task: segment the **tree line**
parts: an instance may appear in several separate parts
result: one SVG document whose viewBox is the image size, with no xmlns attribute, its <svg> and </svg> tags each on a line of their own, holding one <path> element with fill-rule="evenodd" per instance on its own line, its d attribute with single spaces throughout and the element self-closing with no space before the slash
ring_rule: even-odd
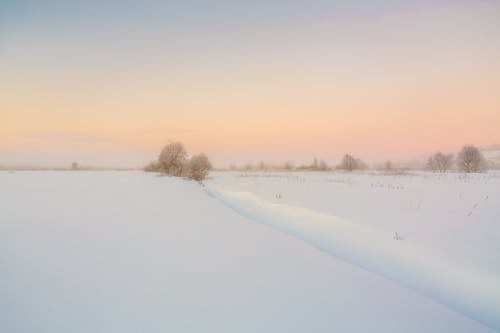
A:
<svg viewBox="0 0 500 333">
<path fill-rule="evenodd" d="M 328 171 L 337 170 L 348 171 L 365 170 L 372 169 L 382 171 L 401 171 L 409 168 L 399 167 L 389 160 L 371 167 L 361 159 L 350 154 L 345 154 L 342 158 L 339 164 L 331 166 L 324 161 L 314 158 L 312 163 L 295 166 L 292 162 L 288 161 L 282 164 L 269 164 L 262 162 L 254 165 L 249 163 L 239 166 L 233 164 L 229 166 L 228 170 L 233 171 Z M 445 154 L 441 152 L 437 152 L 429 157 L 425 165 L 421 164 L 417 169 L 422 167 L 427 170 L 438 172 L 445 172 L 453 169 L 467 173 L 478 172 L 488 169 L 489 165 L 480 150 L 472 145 L 465 145 L 456 155 L 452 154 Z"/>
<path fill-rule="evenodd" d="M 143 169 L 148 172 L 158 172 L 173 176 L 196 180 L 200 182 L 204 180 L 212 168 L 210 161 L 204 153 L 197 154 L 189 157 L 184 145 L 180 142 L 171 142 L 162 149 L 157 160 L 152 162 Z M 483 155 L 479 149 L 472 145 L 465 145 L 456 155 L 437 152 L 430 156 L 427 161 L 425 169 L 436 172 L 446 172 L 454 167 L 459 171 L 468 173 L 479 172 L 487 169 L 488 165 Z M 230 166 L 228 170 L 239 171 L 251 171 L 255 170 L 266 171 L 284 170 L 285 171 L 319 171 L 342 170 L 348 172 L 358 170 L 365 170 L 369 169 L 369 165 L 362 160 L 350 154 L 345 154 L 339 164 L 333 167 L 328 165 L 325 161 L 314 158 L 311 164 L 295 166 L 292 162 L 286 162 L 281 165 L 272 165 L 261 162 L 257 165 L 246 164 L 242 167 Z M 397 169 L 390 160 L 376 167 L 376 169 L 386 171 L 396 171 Z"/>
<path fill-rule="evenodd" d="M 451 169 L 455 165 L 459 171 L 465 172 L 467 173 L 480 172 L 487 169 L 487 163 L 483 155 L 479 149 L 472 145 L 466 145 L 457 153 L 456 157 L 452 154 L 446 154 L 439 152 L 437 152 L 428 158 L 426 167 L 430 170 L 438 172 L 445 172 Z"/>
</svg>

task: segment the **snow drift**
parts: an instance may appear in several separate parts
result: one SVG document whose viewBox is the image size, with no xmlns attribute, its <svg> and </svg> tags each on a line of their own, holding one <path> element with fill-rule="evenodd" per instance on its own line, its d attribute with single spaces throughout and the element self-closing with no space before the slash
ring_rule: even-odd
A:
<svg viewBox="0 0 500 333">
<path fill-rule="evenodd" d="M 496 276 L 474 270 L 427 252 L 408 242 L 393 240 L 391 234 L 381 233 L 366 227 L 336 217 L 300 207 L 266 202 L 250 192 L 234 192 L 218 190 L 212 187 L 204 190 L 211 196 L 219 200 L 225 205 L 243 216 L 268 225 L 301 239 L 321 250 L 374 273 L 385 277 L 417 291 L 424 295 L 492 328 L 500 331 L 500 282 Z"/>
</svg>

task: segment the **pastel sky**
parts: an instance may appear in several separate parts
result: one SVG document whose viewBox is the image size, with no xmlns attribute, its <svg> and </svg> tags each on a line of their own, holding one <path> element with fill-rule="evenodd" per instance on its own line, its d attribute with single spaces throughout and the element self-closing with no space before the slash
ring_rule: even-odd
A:
<svg viewBox="0 0 500 333">
<path fill-rule="evenodd" d="M 482 146 L 500 142 L 500 1 L 390 0 L 335 0 L 173 1 L 8 1 L 0 2 L 0 165 L 67 165 L 74 161 L 89 165 L 112 166 L 140 166 L 155 158 L 162 146 L 170 140 L 182 140 L 190 152 L 204 151 L 217 166 L 247 162 L 292 160 L 298 163 L 310 161 L 316 156 L 334 164 L 346 151 L 368 160 L 409 159 L 439 150 L 454 152 L 467 142 Z"/>
</svg>

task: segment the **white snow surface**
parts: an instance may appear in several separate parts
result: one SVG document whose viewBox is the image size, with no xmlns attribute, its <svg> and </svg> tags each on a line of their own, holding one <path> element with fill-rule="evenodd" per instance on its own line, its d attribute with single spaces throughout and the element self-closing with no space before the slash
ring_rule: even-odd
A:
<svg viewBox="0 0 500 333">
<path fill-rule="evenodd" d="M 499 177 L 494 174 L 462 178 L 458 175 L 383 176 L 330 174 L 255 174 L 244 177 L 237 173 L 214 173 L 205 187 L 180 179 L 139 172 L 24 172 L 0 172 L 0 332 L 492 332 L 495 328 L 496 294 L 499 278 Z M 392 239 L 395 230 L 404 237 L 400 242 Z"/>
<path fill-rule="evenodd" d="M 342 219 L 299 207 L 264 201 L 251 193 L 221 191 L 207 188 L 207 193 L 242 215 L 270 225 L 282 231 L 299 238 L 328 253 L 416 290 L 438 301 L 494 328 L 500 330 L 500 318 L 497 313 L 500 308 L 500 281 L 497 276 L 472 270 L 465 266 L 460 266 L 412 244 L 399 241 L 393 242 L 384 234 Z"/>
<path fill-rule="evenodd" d="M 397 174 L 323 172 L 309 173 L 251 173 L 214 173 L 208 184 L 213 188 L 233 192 L 249 192 L 266 201 L 301 207 L 325 214 L 332 215 L 382 233 L 389 239 L 397 232 L 407 243 L 412 243 L 420 248 L 447 258 L 477 271 L 487 272 L 500 277 L 500 172 L 473 174 L 450 173 L 444 174 L 423 172 L 419 173 Z"/>
</svg>

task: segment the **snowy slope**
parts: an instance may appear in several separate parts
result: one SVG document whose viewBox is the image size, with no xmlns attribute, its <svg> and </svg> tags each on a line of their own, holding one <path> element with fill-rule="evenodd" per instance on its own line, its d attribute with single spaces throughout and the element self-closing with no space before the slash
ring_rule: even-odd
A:
<svg viewBox="0 0 500 333">
<path fill-rule="evenodd" d="M 500 317 L 498 316 L 500 307 L 500 276 L 475 271 L 469 267 L 459 265 L 416 246 L 410 243 L 389 240 L 384 234 L 355 223 L 300 207 L 267 202 L 248 192 L 230 192 L 207 188 L 207 193 L 243 216 L 272 226 L 277 229 L 301 239 L 326 252 L 346 261 L 414 289 L 431 298 L 495 329 L 500 330 Z"/>
<path fill-rule="evenodd" d="M 487 327 L 396 283 L 341 261 L 275 229 L 246 219 L 209 196 L 195 183 L 137 172 L 0 172 L 0 332 L 306 332 L 492 332 Z"/>
</svg>

